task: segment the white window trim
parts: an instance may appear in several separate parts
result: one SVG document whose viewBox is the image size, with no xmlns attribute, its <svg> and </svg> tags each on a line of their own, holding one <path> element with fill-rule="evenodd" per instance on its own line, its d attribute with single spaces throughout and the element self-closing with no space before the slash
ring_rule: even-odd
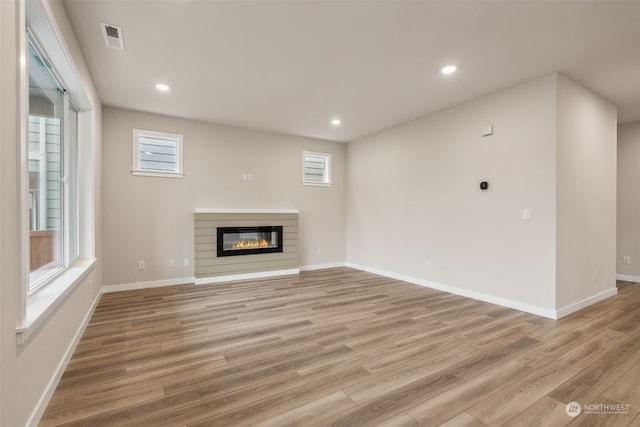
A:
<svg viewBox="0 0 640 427">
<path fill-rule="evenodd" d="M 55 20 L 47 2 L 29 2 L 18 3 L 21 30 L 19 40 L 20 57 L 25 58 L 27 54 L 27 36 L 25 21 L 29 26 L 32 34 L 42 50 L 59 73 L 59 77 L 71 95 L 78 111 L 78 139 L 86 141 L 82 146 L 78 145 L 78 186 L 79 256 L 62 271 L 49 281 L 33 291 L 29 293 L 29 267 L 30 263 L 28 205 L 28 166 L 21 163 L 20 196 L 20 221 L 21 225 L 20 262 L 22 266 L 20 281 L 21 290 L 19 306 L 19 320 L 15 329 L 17 344 L 22 345 L 39 330 L 81 283 L 86 281 L 95 268 L 95 211 L 94 188 L 95 144 L 98 137 L 94 125 L 97 119 L 95 107 L 86 94 L 77 69 L 65 44 L 64 39 L 54 24 Z M 21 159 L 27 159 L 28 112 L 28 71 L 25 60 L 20 62 L 19 85 L 20 151 Z"/>
<path fill-rule="evenodd" d="M 302 176 L 301 184 L 305 186 L 326 187 L 332 187 L 332 157 L 331 153 L 326 153 L 307 151 L 303 151 L 302 153 L 301 178 Z M 325 171 L 326 181 L 322 182 L 311 181 L 305 180 L 305 157 L 308 155 L 323 157 L 326 159 L 326 167 Z"/>
<path fill-rule="evenodd" d="M 25 317 L 21 325 L 16 328 L 16 334 L 17 344 L 24 344 L 28 339 L 44 322 L 65 300 L 79 284 L 83 282 L 94 269 L 97 259 L 83 259 L 77 261 L 72 265 L 64 269 L 63 273 L 59 275 L 56 279 L 35 290 L 28 296 L 27 301 Z"/>
<path fill-rule="evenodd" d="M 133 154 L 133 167 L 130 173 L 135 176 L 159 177 L 172 178 L 184 178 L 183 159 L 183 135 L 164 132 L 155 131 L 140 129 L 133 129 L 133 142 L 132 146 Z M 177 139 L 177 159 L 178 171 L 169 171 L 163 172 L 146 170 L 138 168 L 139 138 L 144 135 L 153 136 L 163 138 Z"/>
</svg>

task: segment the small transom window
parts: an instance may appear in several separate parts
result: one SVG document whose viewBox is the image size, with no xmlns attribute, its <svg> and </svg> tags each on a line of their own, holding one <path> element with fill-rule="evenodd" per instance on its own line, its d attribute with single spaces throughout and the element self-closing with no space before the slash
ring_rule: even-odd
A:
<svg viewBox="0 0 640 427">
<path fill-rule="evenodd" d="M 331 186 L 331 154 L 303 151 L 302 185 L 323 186 Z"/>
<path fill-rule="evenodd" d="M 183 137 L 182 135 L 137 129 L 133 129 L 133 175 L 152 176 L 183 178 Z"/>
</svg>

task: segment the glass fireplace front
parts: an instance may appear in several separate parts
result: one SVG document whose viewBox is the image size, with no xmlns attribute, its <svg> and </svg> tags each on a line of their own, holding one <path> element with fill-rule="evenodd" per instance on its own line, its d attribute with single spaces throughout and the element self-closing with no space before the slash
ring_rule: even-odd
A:
<svg viewBox="0 0 640 427">
<path fill-rule="evenodd" d="M 268 253 L 283 252 L 283 226 L 254 226 L 252 227 L 221 227 L 217 228 L 217 257 Z"/>
</svg>

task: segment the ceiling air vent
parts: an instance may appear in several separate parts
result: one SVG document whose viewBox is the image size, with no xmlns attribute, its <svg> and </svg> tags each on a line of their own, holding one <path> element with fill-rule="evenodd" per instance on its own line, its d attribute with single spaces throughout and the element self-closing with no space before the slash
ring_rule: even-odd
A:
<svg viewBox="0 0 640 427">
<path fill-rule="evenodd" d="M 104 40 L 107 47 L 122 50 L 124 50 L 124 45 L 122 32 L 122 28 L 108 24 L 102 23 L 101 22 L 101 26 Z"/>
</svg>

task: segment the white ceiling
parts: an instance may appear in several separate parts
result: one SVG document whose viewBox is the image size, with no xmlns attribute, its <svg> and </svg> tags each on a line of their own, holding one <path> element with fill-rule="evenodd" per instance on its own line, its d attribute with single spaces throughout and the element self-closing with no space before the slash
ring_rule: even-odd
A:
<svg viewBox="0 0 640 427">
<path fill-rule="evenodd" d="M 104 104 L 149 112 L 338 141 L 349 141 L 555 71 L 562 72 L 617 105 L 620 123 L 640 120 L 640 1 L 463 1 L 350 1 L 152 1 L 68 0 L 64 3 Z M 123 27 L 125 51 L 106 48 L 101 33 L 100 22 Z M 443 77 L 440 67 L 456 63 L 459 72 Z M 159 93 L 153 86 L 158 82 L 168 83 L 173 89 L 168 93 Z M 328 123 L 337 116 L 344 124 L 336 129 Z"/>
</svg>

